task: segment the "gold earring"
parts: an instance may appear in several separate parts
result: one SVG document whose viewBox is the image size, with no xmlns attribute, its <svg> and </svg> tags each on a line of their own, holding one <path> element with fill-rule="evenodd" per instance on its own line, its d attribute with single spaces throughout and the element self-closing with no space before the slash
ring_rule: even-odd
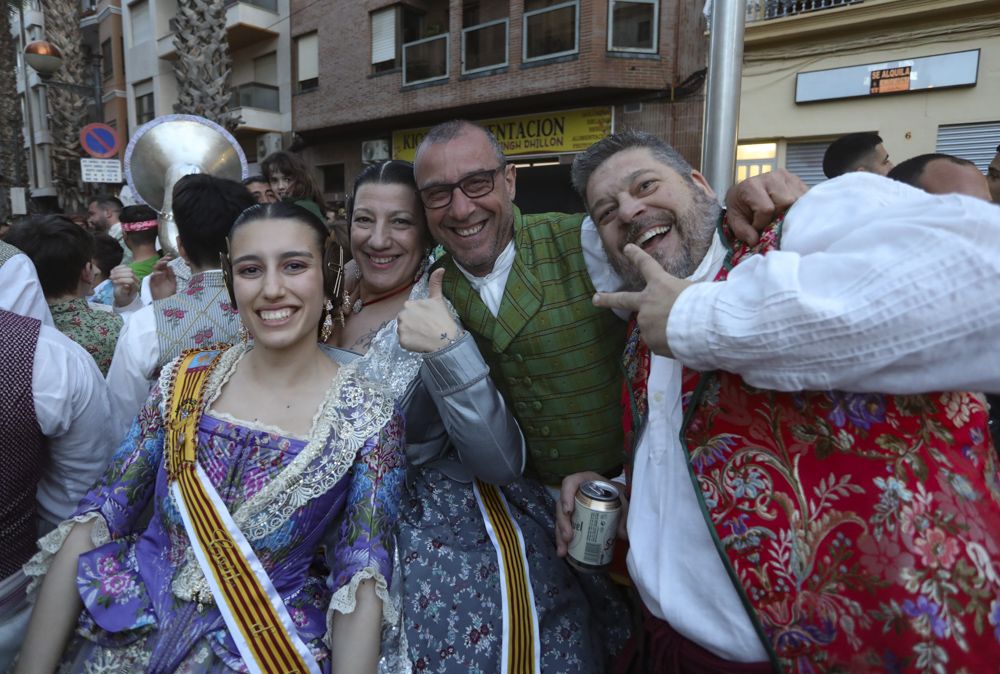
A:
<svg viewBox="0 0 1000 674">
<path fill-rule="evenodd" d="M 239 334 L 239 338 L 241 343 L 244 347 L 248 346 L 252 338 L 244 323 L 238 318 L 236 319 L 240 321 Z"/>
<path fill-rule="evenodd" d="M 327 342 L 332 335 L 334 326 L 333 321 L 333 305 L 331 299 L 326 299 L 324 304 L 325 314 L 320 333 L 321 342 Z"/>
</svg>

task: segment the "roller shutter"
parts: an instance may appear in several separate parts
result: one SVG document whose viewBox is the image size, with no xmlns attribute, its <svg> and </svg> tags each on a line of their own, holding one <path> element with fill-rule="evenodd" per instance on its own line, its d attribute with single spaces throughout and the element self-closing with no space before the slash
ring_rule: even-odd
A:
<svg viewBox="0 0 1000 674">
<path fill-rule="evenodd" d="M 974 162 L 980 170 L 985 172 L 997 152 L 997 147 L 1000 143 L 1000 121 L 969 124 L 939 126 L 936 152 L 957 156 Z"/>
<path fill-rule="evenodd" d="M 820 142 L 789 142 L 786 147 L 785 168 L 800 178 L 810 187 L 822 182 L 826 179 L 822 169 L 823 157 L 830 141 L 822 141 Z"/>
</svg>

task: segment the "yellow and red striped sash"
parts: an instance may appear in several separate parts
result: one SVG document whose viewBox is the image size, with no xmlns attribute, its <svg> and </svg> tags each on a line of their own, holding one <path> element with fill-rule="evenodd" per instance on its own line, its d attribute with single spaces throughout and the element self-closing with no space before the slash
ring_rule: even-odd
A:
<svg viewBox="0 0 1000 674">
<path fill-rule="evenodd" d="M 280 597 L 274 589 L 256 557 L 196 460 L 197 426 L 204 406 L 203 393 L 208 376 L 222 354 L 220 350 L 201 349 L 182 355 L 168 403 L 165 444 L 168 473 L 197 556 L 217 603 L 245 663 L 252 672 L 283 674 L 319 672 L 315 660 L 298 637 L 290 633 L 294 628 Z"/>
<path fill-rule="evenodd" d="M 474 490 L 489 535 L 497 551 L 500 567 L 503 614 L 503 636 L 501 666 L 501 674 L 532 674 L 540 671 L 540 648 L 537 618 L 527 562 L 525 546 L 520 530 L 509 511 L 505 498 L 497 487 L 475 480 Z"/>
</svg>

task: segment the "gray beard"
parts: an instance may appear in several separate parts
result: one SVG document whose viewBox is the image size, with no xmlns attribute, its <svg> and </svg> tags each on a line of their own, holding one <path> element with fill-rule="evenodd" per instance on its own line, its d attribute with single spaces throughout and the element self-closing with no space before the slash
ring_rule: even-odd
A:
<svg viewBox="0 0 1000 674">
<path fill-rule="evenodd" d="M 635 234 L 651 224 L 664 225 L 672 225 L 673 230 L 679 238 L 679 249 L 669 260 L 661 251 L 655 251 L 651 254 L 666 272 L 677 278 L 683 279 L 691 276 L 700 264 L 711 245 L 721 208 L 713 199 L 698 191 L 691 209 L 681 214 L 673 213 L 673 222 L 664 222 L 662 217 L 648 218 L 635 221 L 630 225 L 626 240 L 632 240 Z M 609 261 L 624 283 L 623 291 L 641 291 L 646 286 L 646 282 L 639 270 L 626 259 L 609 255 Z"/>
</svg>

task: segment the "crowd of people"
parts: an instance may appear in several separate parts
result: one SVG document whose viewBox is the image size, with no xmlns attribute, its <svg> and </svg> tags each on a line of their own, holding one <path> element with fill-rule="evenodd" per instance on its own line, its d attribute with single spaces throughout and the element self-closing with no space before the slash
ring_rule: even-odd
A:
<svg viewBox="0 0 1000 674">
<path fill-rule="evenodd" d="M 1000 651 L 1000 470 L 989 423 L 987 395 L 1000 393 L 1000 312 L 991 294 L 1000 276 L 1000 147 L 989 177 L 948 155 L 924 155 L 893 166 L 877 134 L 855 134 L 832 143 L 823 166 L 831 180 L 809 190 L 784 170 L 759 176 L 731 188 L 724 208 L 704 177 L 659 137 L 621 130 L 576 157 L 571 180 L 587 212 L 523 214 L 516 205 L 517 171 L 489 130 L 457 119 L 430 129 L 411 163 L 395 160 L 369 165 L 357 177 L 346 205 L 347 231 L 332 233 L 328 207 L 302 159 L 275 152 L 242 184 L 205 174 L 185 175 L 172 189 L 177 256 L 162 255 L 156 211 L 95 196 L 84 226 L 62 216 L 27 217 L 0 240 L 1 472 L 0 668 L 18 672 L 672 672 L 990 672 Z M 589 480 L 611 481 L 620 489 L 622 569 L 589 573 L 567 562 L 578 488 Z"/>
</svg>

